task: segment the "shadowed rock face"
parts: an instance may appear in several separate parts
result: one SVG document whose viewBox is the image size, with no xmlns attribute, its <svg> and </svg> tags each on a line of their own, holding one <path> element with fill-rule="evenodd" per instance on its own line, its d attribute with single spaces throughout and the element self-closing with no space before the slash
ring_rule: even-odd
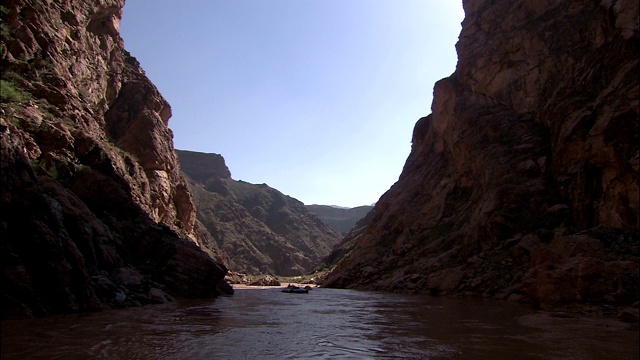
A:
<svg viewBox="0 0 640 360">
<path fill-rule="evenodd" d="M 187 178 L 196 204 L 198 219 L 212 236 L 203 242 L 203 246 L 217 251 L 232 271 L 253 274 L 270 274 L 286 276 L 302 275 L 311 271 L 339 240 L 340 236 L 305 207 L 303 203 L 280 192 L 264 184 L 258 185 L 232 179 L 221 155 L 178 150 L 181 167 Z"/>
<path fill-rule="evenodd" d="M 457 47 L 459 60 L 455 74 L 435 84 L 432 113 L 415 124 L 412 149 L 398 182 L 377 202 L 370 223 L 350 238 L 357 238 L 353 250 L 340 261 L 325 285 L 330 286 L 455 294 L 474 294 L 534 302 L 547 308 L 576 303 L 622 305 L 638 301 L 638 55 L 638 4 L 634 1 L 603 2 L 549 1 L 463 1 L 466 15 Z"/>
<path fill-rule="evenodd" d="M 2 74 L 2 102 L 0 106 L 0 158 L 2 277 L 3 317 L 16 317 L 161 302 L 171 298 L 165 292 L 179 296 L 207 296 L 216 294 L 216 285 L 227 271 L 199 248 L 194 205 L 186 183 L 180 174 L 167 122 L 171 114 L 170 106 L 146 77 L 138 62 L 125 51 L 118 31 L 123 0 L 41 2 L 26 0 L 3 0 L 2 28 L 3 37 L 0 43 Z"/>
</svg>

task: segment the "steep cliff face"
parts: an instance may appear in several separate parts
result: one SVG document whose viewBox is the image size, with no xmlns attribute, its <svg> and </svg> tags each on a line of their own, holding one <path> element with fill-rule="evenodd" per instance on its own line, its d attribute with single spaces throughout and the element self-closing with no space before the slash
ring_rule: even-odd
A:
<svg viewBox="0 0 640 360">
<path fill-rule="evenodd" d="M 124 0 L 62 1 L 7 0 L 2 3 L 2 39 L 0 43 L 2 72 L 0 123 L 2 211 L 1 233 L 3 278 L 3 316 L 41 315 L 64 311 L 76 311 L 163 301 L 169 298 L 163 291 L 182 296 L 212 295 L 225 270 L 198 248 L 195 209 L 187 186 L 180 174 L 167 122 L 171 114 L 170 106 L 146 77 L 138 62 L 125 51 L 118 30 Z"/>
<path fill-rule="evenodd" d="M 531 300 L 540 305 L 552 307 L 576 303 L 627 304 L 638 300 L 638 168 L 638 3 L 634 1 L 499 1 L 464 0 L 465 18 L 457 47 L 459 60 L 455 74 L 435 84 L 432 114 L 418 121 L 414 129 L 412 149 L 398 182 L 377 203 L 371 223 L 362 231 L 352 252 L 331 273 L 327 285 L 404 291 L 411 290 L 436 293 L 479 294 L 515 300 Z"/>
<path fill-rule="evenodd" d="M 305 207 L 303 203 L 280 192 L 264 184 L 260 185 L 234 180 L 220 155 L 178 150 L 181 167 L 188 178 L 196 205 L 198 219 L 211 235 L 211 239 L 203 243 L 204 247 L 215 249 L 224 256 L 230 270 L 252 274 L 270 274 L 286 276 L 302 275 L 311 271 L 339 240 L 340 236 Z"/>
</svg>

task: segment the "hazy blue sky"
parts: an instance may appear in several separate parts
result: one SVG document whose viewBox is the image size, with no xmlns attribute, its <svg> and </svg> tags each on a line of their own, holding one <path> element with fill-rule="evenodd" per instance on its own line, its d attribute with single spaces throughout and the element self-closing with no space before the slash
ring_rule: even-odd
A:
<svg viewBox="0 0 640 360">
<path fill-rule="evenodd" d="M 418 119 L 429 114 L 434 83 L 454 72 L 457 59 L 454 46 L 457 40 L 463 15 L 461 1 L 414 0 L 127 0 L 120 29 L 126 47 L 140 62 L 146 73 L 171 105 L 173 114 L 168 126 L 173 130 L 175 147 L 179 149 L 223 154 L 234 179 L 267 184 L 307 204 L 356 206 L 374 203 L 398 178 L 410 150 L 413 126 Z"/>
</svg>

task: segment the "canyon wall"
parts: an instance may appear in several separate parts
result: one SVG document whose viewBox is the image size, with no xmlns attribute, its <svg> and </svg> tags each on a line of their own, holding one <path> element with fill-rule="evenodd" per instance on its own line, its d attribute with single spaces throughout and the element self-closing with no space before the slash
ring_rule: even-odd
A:
<svg viewBox="0 0 640 360">
<path fill-rule="evenodd" d="M 2 86 L 0 110 L 1 222 L 3 317 L 35 316 L 61 312 L 80 311 L 167 301 L 172 296 L 210 296 L 219 292 L 216 287 L 227 271 L 199 248 L 195 209 L 188 187 L 180 172 L 168 124 L 172 109 L 145 75 L 138 62 L 124 48 L 118 31 L 124 0 L 70 1 L 7 0 L 2 3 L 0 58 L 2 69 Z"/>
<path fill-rule="evenodd" d="M 308 210 L 303 203 L 265 184 L 255 184 L 234 180 L 221 155 L 208 153 L 178 150 L 181 168 L 187 178 L 196 206 L 198 220 L 211 236 L 203 237 L 202 245 L 221 255 L 231 271 L 253 275 L 266 274 L 285 276 L 298 276 L 310 272 L 340 239 L 340 235 L 334 231 L 315 214 Z"/>
<path fill-rule="evenodd" d="M 354 248 L 344 255 L 326 281 L 326 286 L 387 290 L 472 295 L 531 302 L 543 307 L 600 305 L 621 306 L 638 302 L 638 230 L 639 200 L 638 181 L 639 163 L 638 140 L 638 1 L 554 1 L 464 0 L 465 18 L 457 47 L 459 59 L 455 73 L 435 84 L 432 113 L 416 122 L 411 152 L 397 183 L 377 202 L 370 222 L 356 234 L 349 234 Z"/>
</svg>

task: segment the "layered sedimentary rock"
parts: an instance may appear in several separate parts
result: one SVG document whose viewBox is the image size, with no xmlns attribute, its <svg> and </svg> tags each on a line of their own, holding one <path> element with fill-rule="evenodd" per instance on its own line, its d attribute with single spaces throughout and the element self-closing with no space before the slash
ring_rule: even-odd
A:
<svg viewBox="0 0 640 360">
<path fill-rule="evenodd" d="M 171 296 L 204 296 L 216 294 L 216 285 L 227 271 L 199 248 L 194 205 L 186 183 L 180 174 L 167 123 L 172 110 L 135 60 L 125 51 L 118 30 L 124 0 L 61 1 L 9 0 L 2 3 L 2 39 L 0 43 L 2 74 L 2 102 L 0 106 L 1 194 L 2 297 L 4 317 L 38 315 L 167 301 Z"/>
<path fill-rule="evenodd" d="M 272 188 L 265 184 L 253 184 L 232 179 L 223 157 L 217 154 L 211 154 L 178 150 L 181 167 L 189 182 L 196 206 L 198 219 L 211 236 L 203 241 L 202 246 L 212 249 L 222 256 L 230 270 L 254 275 L 265 274 L 288 276 L 301 275 L 311 271 L 339 240 L 340 236 L 314 214 L 308 210 L 303 203 Z"/>
<path fill-rule="evenodd" d="M 638 5 L 637 1 L 499 1 L 464 0 L 465 16 L 457 48 L 459 60 L 454 75 L 435 84 L 432 114 L 419 120 L 415 126 L 411 151 L 398 182 L 377 202 L 371 222 L 358 233 L 354 249 L 339 262 L 327 281 L 332 286 L 455 294 L 475 294 L 526 301 L 549 307 L 587 303 L 617 305 L 630 304 L 638 300 L 638 217 L 639 213 L 638 90 Z"/>
</svg>

